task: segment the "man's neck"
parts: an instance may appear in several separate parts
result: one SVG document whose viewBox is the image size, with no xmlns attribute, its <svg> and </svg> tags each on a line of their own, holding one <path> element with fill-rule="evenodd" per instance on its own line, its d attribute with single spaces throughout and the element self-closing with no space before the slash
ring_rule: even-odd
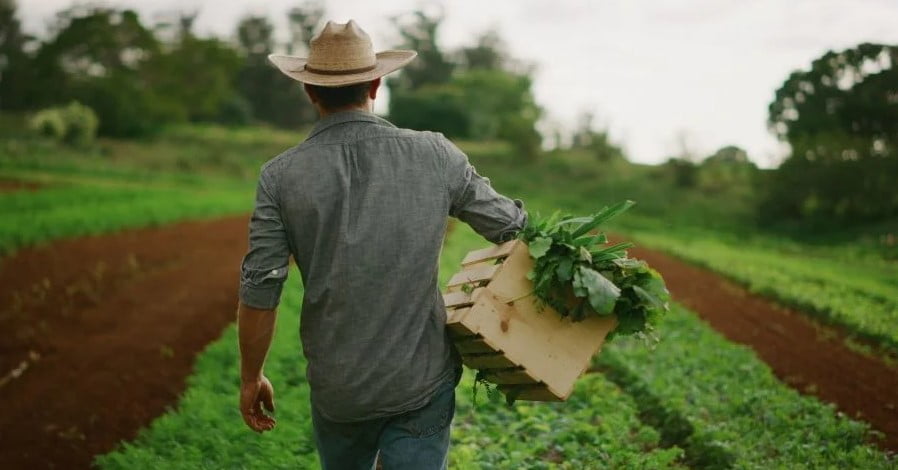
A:
<svg viewBox="0 0 898 470">
<path fill-rule="evenodd" d="M 354 105 L 330 110 L 326 110 L 321 108 L 318 109 L 320 118 L 323 118 L 333 114 L 349 111 L 355 111 L 366 112 L 370 113 L 373 112 L 373 106 L 370 104 L 363 105 Z"/>
</svg>

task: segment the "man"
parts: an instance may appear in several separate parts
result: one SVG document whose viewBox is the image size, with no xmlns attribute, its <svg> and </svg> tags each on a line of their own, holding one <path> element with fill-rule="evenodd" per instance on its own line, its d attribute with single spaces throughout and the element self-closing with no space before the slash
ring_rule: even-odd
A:
<svg viewBox="0 0 898 470">
<path fill-rule="evenodd" d="M 446 469 L 449 435 L 461 365 L 445 331 L 446 313 L 437 284 L 438 260 L 449 214 L 466 222 L 489 241 L 498 242 L 512 238 L 527 222 L 521 203 L 497 194 L 468 162 L 464 154 L 440 134 L 400 129 L 371 113 L 382 76 L 410 62 L 417 54 L 412 51 L 387 51 L 374 54 L 369 36 L 352 21 L 345 24 L 330 23 L 311 41 L 309 59 L 274 54 L 268 58 L 286 75 L 302 83 L 321 117 L 304 142 L 266 163 L 261 172 L 255 207 L 249 226 L 249 250 L 242 263 L 238 320 L 242 381 L 239 406 L 246 424 L 258 433 L 273 429 L 276 421 L 262 409 L 274 410 L 273 387 L 261 370 L 273 335 L 276 310 L 291 254 L 299 268 L 305 288 L 301 320 L 301 341 L 307 359 L 314 435 L 324 469 L 371 469 L 378 456 L 385 469 Z"/>
</svg>

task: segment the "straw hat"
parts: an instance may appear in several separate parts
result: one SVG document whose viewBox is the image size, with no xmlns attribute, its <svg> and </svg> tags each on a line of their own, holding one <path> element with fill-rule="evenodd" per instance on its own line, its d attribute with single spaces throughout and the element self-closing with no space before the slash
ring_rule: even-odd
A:
<svg viewBox="0 0 898 470">
<path fill-rule="evenodd" d="M 282 73 L 300 82 L 327 87 L 339 87 L 374 80 L 398 69 L 410 62 L 418 54 L 414 51 L 404 50 L 390 50 L 374 53 L 370 37 L 352 20 L 345 24 L 340 24 L 328 21 L 323 30 L 310 41 L 309 58 L 285 55 L 270 54 L 268 58 Z"/>
</svg>

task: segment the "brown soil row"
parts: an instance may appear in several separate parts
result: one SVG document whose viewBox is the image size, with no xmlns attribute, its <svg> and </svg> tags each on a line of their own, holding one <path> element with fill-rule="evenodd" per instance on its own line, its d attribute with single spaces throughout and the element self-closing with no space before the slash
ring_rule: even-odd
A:
<svg viewBox="0 0 898 470">
<path fill-rule="evenodd" d="M 196 354 L 220 335 L 223 328 L 235 318 L 239 263 L 246 247 L 247 217 L 243 216 L 208 222 L 193 222 L 59 242 L 23 251 L 0 261 L 0 345 L 0 394 L 0 469 L 88 468 L 93 456 L 111 450 L 120 440 L 135 438 L 136 432 L 176 403 L 185 386 L 185 379 L 191 372 Z"/>
<path fill-rule="evenodd" d="M 0 194 L 4 193 L 20 191 L 34 191 L 40 189 L 42 185 L 34 182 L 6 179 L 0 179 Z"/>
</svg>

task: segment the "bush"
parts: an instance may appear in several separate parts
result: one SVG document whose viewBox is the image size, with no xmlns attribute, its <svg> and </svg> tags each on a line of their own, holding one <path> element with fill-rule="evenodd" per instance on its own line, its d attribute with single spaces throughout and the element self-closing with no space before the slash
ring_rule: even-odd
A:
<svg viewBox="0 0 898 470">
<path fill-rule="evenodd" d="M 40 135 L 74 146 L 87 146 L 95 140 L 99 123 L 96 113 L 89 107 L 75 101 L 66 106 L 45 109 L 35 114 L 30 121 L 30 127 Z"/>
<path fill-rule="evenodd" d="M 217 122 L 222 124 L 236 126 L 247 125 L 251 123 L 253 119 L 253 111 L 251 103 L 245 98 L 238 94 L 234 94 L 221 102 L 218 113 Z"/>
<path fill-rule="evenodd" d="M 63 140 L 66 132 L 66 127 L 64 118 L 61 112 L 58 108 L 52 108 L 39 111 L 33 116 L 29 122 L 29 127 L 35 132 L 42 136 L 57 140 Z"/>
<path fill-rule="evenodd" d="M 64 141 L 69 144 L 79 146 L 85 146 L 94 142 L 99 125 L 99 121 L 95 112 L 89 107 L 74 101 L 61 110 L 66 126 Z"/>
</svg>

